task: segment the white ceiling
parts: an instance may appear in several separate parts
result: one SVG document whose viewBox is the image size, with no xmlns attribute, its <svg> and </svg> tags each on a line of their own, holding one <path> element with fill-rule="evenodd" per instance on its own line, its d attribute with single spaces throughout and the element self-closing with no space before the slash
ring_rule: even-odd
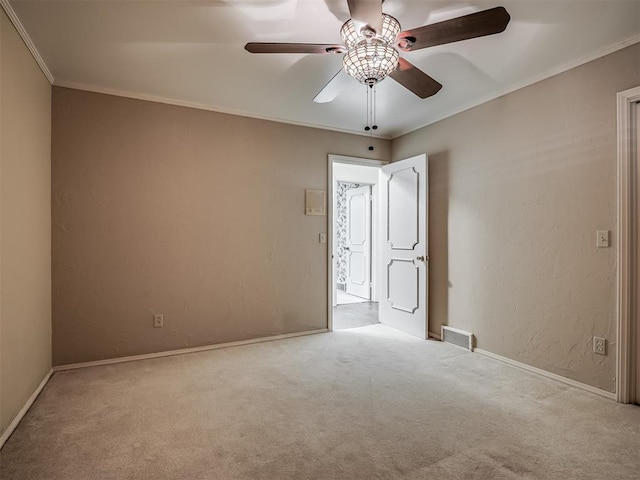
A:
<svg viewBox="0 0 640 480">
<path fill-rule="evenodd" d="M 300 124 L 361 133 L 366 121 L 366 88 L 353 80 L 332 103 L 316 104 L 311 100 L 341 67 L 341 55 L 257 55 L 246 52 L 243 47 L 248 41 L 340 43 L 339 28 L 349 15 L 345 0 L 216 0 L 202 1 L 172 0 L 156 1 L 110 0 L 14 0 L 9 2 L 58 84 L 184 103 L 221 111 Z M 389 78 L 377 86 L 377 134 L 390 139 L 612 51 L 624 44 L 640 41 L 640 0 L 564 0 L 428 1 L 386 0 L 382 10 L 398 19 L 404 30 L 501 5 L 509 11 L 512 20 L 504 33 L 403 54 L 406 58 L 445 86 L 436 96 L 421 100 Z"/>
</svg>

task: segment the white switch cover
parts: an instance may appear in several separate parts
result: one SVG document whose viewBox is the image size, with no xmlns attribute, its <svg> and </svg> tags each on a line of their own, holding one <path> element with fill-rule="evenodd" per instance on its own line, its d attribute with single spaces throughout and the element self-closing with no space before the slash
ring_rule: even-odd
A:
<svg viewBox="0 0 640 480">
<path fill-rule="evenodd" d="M 326 244 L 327 240 L 326 237 L 326 233 L 320 233 L 319 236 L 319 243 L 322 244 Z"/>
<path fill-rule="evenodd" d="M 600 248 L 605 248 L 609 247 L 609 232 L 610 231 L 607 230 L 603 231 L 597 231 L 597 247 Z"/>
</svg>

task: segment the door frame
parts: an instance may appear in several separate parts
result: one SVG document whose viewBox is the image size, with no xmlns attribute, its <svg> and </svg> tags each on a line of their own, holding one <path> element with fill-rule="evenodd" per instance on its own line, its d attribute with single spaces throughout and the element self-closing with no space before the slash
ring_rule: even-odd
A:
<svg viewBox="0 0 640 480">
<path fill-rule="evenodd" d="M 616 304 L 617 330 L 616 383 L 616 400 L 621 403 L 640 402 L 640 392 L 636 392 L 636 354 L 640 354 L 640 345 L 636 344 L 640 324 L 638 304 L 638 288 L 640 284 L 638 264 L 638 219 L 639 210 L 638 206 L 639 168 L 636 152 L 640 139 L 635 138 L 636 124 L 640 119 L 636 119 L 636 103 L 640 102 L 640 86 L 617 94 L 617 130 L 618 134 L 617 171 L 617 298 Z"/>
<path fill-rule="evenodd" d="M 335 287 L 334 282 L 334 261 L 333 257 L 334 219 L 334 202 L 333 167 L 334 163 L 340 163 L 365 166 L 374 167 L 381 167 L 389 163 L 388 161 L 346 156 L 334 154 L 328 154 L 327 183 L 328 187 L 327 192 L 327 327 L 329 331 L 333 331 L 333 299 Z"/>
</svg>

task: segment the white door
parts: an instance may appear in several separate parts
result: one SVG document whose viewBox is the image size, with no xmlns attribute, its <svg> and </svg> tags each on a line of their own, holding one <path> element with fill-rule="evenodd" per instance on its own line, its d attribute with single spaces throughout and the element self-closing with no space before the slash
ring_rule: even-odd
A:
<svg viewBox="0 0 640 480">
<path fill-rule="evenodd" d="M 371 296 L 371 187 L 368 185 L 348 190 L 346 202 L 347 218 L 346 226 L 347 230 L 347 269 L 346 292 L 350 294 L 370 300 Z"/>
<path fill-rule="evenodd" d="M 379 276 L 380 276 L 379 317 L 380 322 L 426 340 L 428 333 L 427 306 L 428 278 L 428 216 L 427 193 L 428 181 L 427 158 L 425 154 L 383 166 L 381 170 L 380 187 L 380 202 L 381 248 Z"/>
</svg>

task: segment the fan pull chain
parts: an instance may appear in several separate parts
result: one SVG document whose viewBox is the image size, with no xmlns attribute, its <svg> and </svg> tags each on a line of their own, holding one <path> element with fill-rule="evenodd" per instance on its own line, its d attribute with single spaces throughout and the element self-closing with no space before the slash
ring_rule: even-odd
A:
<svg viewBox="0 0 640 480">
<path fill-rule="evenodd" d="M 372 90 L 372 101 L 373 105 L 372 112 L 372 129 L 375 130 L 377 129 L 376 120 L 376 106 L 377 100 L 376 89 L 376 85 L 373 85 Z"/>
<path fill-rule="evenodd" d="M 365 131 L 369 132 L 370 138 L 371 143 L 373 139 L 373 131 L 378 129 L 378 126 L 376 124 L 376 91 L 375 84 L 367 86 L 367 118 L 366 125 L 364 129 Z M 370 151 L 375 149 L 372 144 L 368 147 Z"/>
<path fill-rule="evenodd" d="M 370 113 L 370 102 L 371 100 L 369 92 L 369 87 L 365 87 L 366 89 L 366 114 L 365 131 L 369 131 L 370 129 L 370 117 L 369 119 Z"/>
</svg>

